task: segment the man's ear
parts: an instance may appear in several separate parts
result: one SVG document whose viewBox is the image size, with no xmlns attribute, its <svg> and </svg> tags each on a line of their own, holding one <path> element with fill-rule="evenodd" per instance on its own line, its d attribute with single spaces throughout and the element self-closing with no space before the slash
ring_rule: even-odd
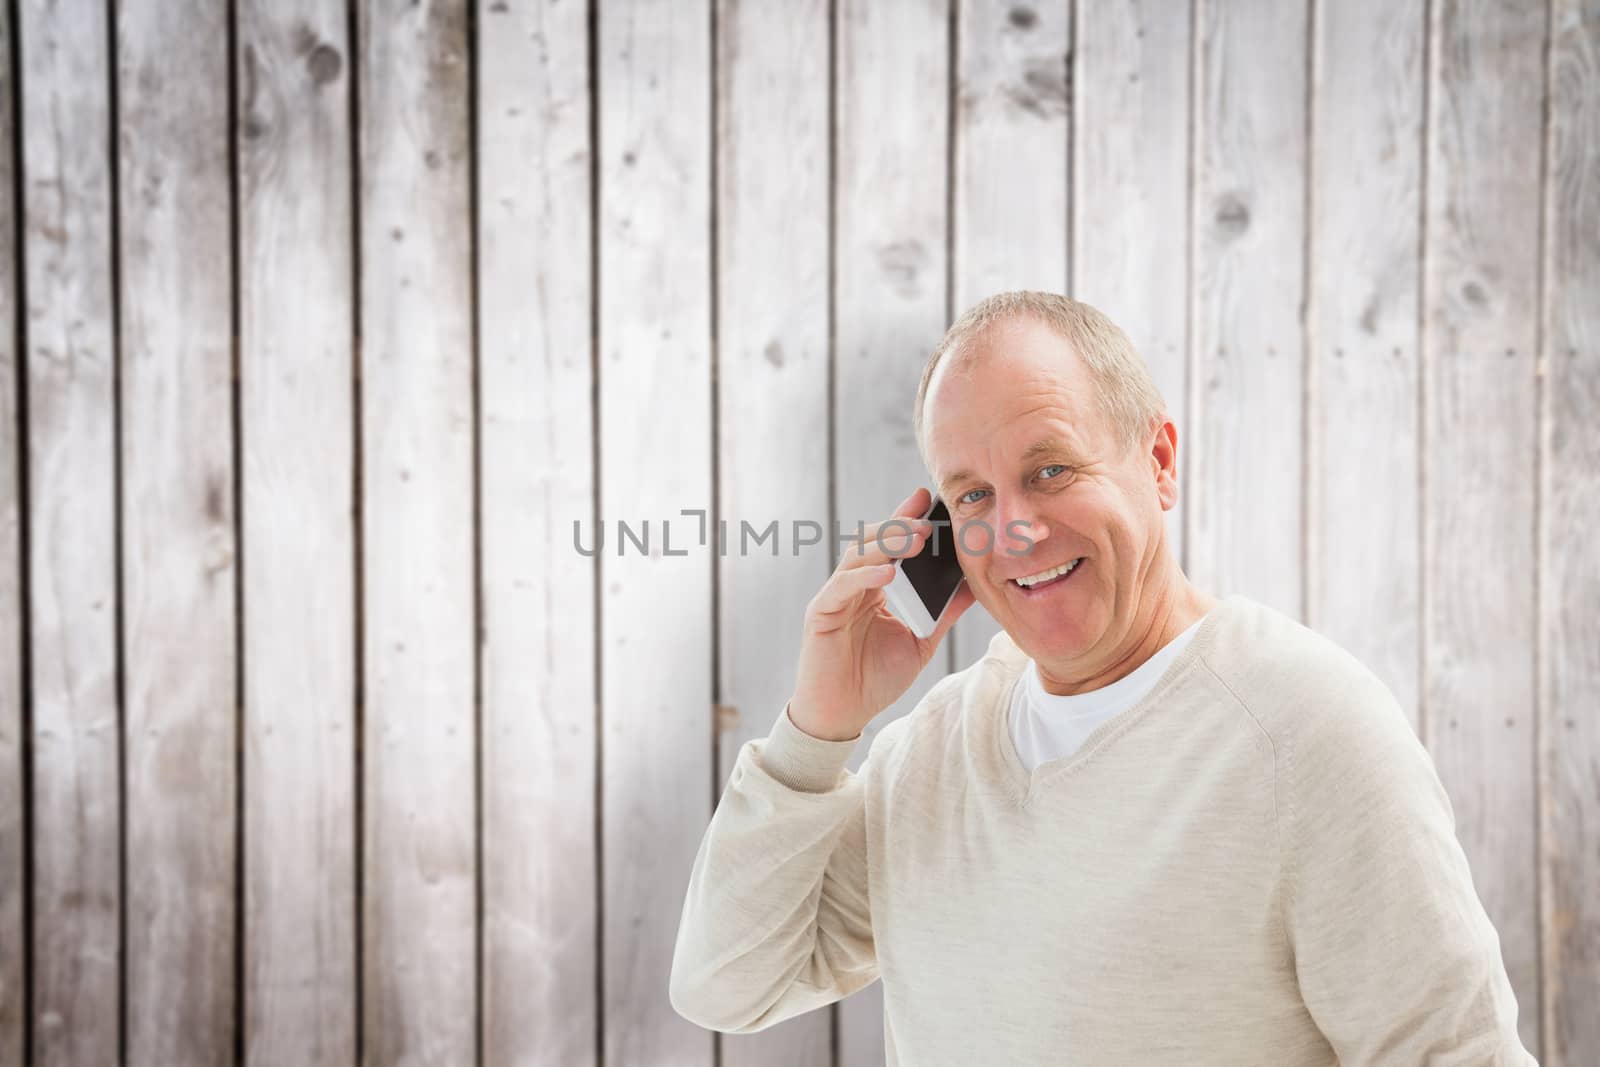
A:
<svg viewBox="0 0 1600 1067">
<path fill-rule="evenodd" d="M 1177 433 L 1175 424 L 1168 419 L 1163 419 L 1154 434 L 1148 453 L 1157 491 L 1163 510 L 1170 510 L 1177 505 L 1178 494 L 1177 469 Z"/>
</svg>

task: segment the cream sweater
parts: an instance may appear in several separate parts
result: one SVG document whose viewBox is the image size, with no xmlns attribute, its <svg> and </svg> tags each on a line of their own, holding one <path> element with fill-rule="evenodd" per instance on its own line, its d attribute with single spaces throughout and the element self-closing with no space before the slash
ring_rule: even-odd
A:
<svg viewBox="0 0 1600 1067">
<path fill-rule="evenodd" d="M 856 741 L 828 742 L 801 732 L 783 711 L 767 737 L 745 743 L 696 857 L 677 938 L 669 995 L 677 1012 L 701 1026 L 730 1033 L 754 1032 L 883 980 L 887 1064 L 908 1067 L 1071 1064 L 1304 1065 L 1527 1064 L 1497 937 L 1474 891 L 1448 801 L 1431 762 L 1387 688 L 1346 651 L 1274 609 L 1237 594 L 1219 603 L 1145 699 L 1099 726 L 1075 754 L 1026 771 L 1004 726 L 1004 709 L 1027 658 L 1003 632 L 979 662 L 938 682 L 910 713 L 880 730 L 859 773 L 844 768 Z"/>
</svg>

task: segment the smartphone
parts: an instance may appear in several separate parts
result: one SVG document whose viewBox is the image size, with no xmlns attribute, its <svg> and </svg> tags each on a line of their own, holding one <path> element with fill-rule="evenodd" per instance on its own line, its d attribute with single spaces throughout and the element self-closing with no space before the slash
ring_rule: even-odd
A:
<svg viewBox="0 0 1600 1067">
<path fill-rule="evenodd" d="M 950 524 L 948 511 L 943 501 L 934 495 L 930 508 L 922 517 L 936 523 L 916 555 L 896 558 L 894 578 L 885 588 L 889 607 L 920 638 L 930 637 L 964 580 L 958 557 L 954 531 Z M 886 544 L 897 543 L 886 537 Z"/>
</svg>

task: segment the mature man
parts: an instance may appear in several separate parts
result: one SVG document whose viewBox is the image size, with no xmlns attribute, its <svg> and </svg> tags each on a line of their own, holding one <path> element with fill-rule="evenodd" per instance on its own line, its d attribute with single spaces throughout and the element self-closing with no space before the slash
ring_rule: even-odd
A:
<svg viewBox="0 0 1600 1067">
<path fill-rule="evenodd" d="M 957 538 L 966 582 L 954 610 L 922 641 L 885 610 L 883 588 L 906 544 L 868 530 L 869 549 L 848 551 L 807 609 L 795 691 L 766 738 L 746 742 L 694 862 L 669 988 L 676 1011 L 697 1024 L 730 1033 L 754 1032 L 883 980 L 887 1058 L 890 1065 L 1173 1064 L 1527 1064 L 1497 937 L 1474 891 L 1446 797 L 1429 759 L 1386 686 L 1344 650 L 1284 615 L 1242 595 L 1213 599 L 1186 580 L 1167 540 L 1163 513 L 1177 503 L 1177 437 L 1158 392 L 1124 334 L 1088 305 L 1028 291 L 987 299 L 957 320 L 929 361 L 917 399 L 918 446 L 956 525 L 983 523 L 1000 538 Z M 909 714 L 880 730 L 858 775 L 844 768 L 865 723 L 905 691 L 974 597 L 1003 627 L 979 662 L 938 682 Z M 901 521 L 921 515 L 931 498 L 920 488 L 896 509 Z"/>
</svg>

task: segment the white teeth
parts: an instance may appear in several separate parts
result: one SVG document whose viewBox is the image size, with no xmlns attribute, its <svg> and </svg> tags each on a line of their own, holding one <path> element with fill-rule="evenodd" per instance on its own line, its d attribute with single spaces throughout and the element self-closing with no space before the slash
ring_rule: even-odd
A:
<svg viewBox="0 0 1600 1067">
<path fill-rule="evenodd" d="M 1067 573 L 1073 569 L 1082 560 L 1076 560 L 1048 571 L 1014 580 L 1020 585 L 1029 587 Z"/>
</svg>

